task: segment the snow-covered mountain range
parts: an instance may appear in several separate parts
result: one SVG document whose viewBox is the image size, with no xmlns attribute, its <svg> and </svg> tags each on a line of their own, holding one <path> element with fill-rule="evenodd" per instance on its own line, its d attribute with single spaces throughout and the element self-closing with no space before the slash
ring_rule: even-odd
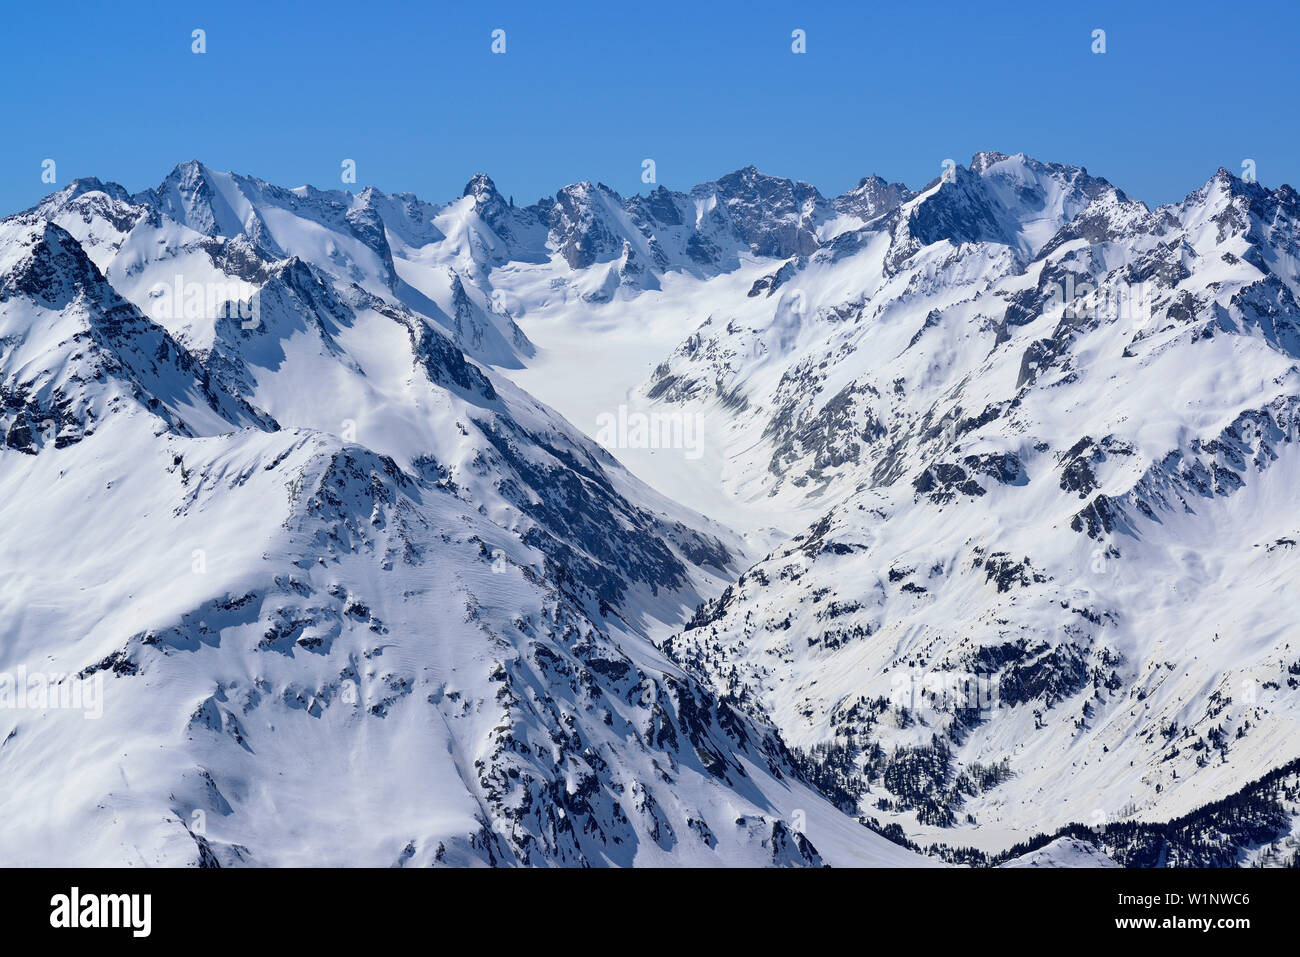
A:
<svg viewBox="0 0 1300 957">
<path fill-rule="evenodd" d="M 1179 204 L 1151 209 L 1084 169 L 983 152 L 918 191 L 871 176 L 840 197 L 747 168 L 681 194 L 662 188 L 632 198 L 583 182 L 525 208 L 480 174 L 449 204 L 399 194 L 291 189 L 185 162 L 143 193 L 84 178 L 0 223 L 0 620 L 1 858 L 36 864 L 694 864 L 1167 863 L 1291 861 L 1296 852 L 1300 647 L 1286 610 L 1300 528 L 1289 479 L 1300 473 L 1300 195 L 1218 173 Z"/>
</svg>

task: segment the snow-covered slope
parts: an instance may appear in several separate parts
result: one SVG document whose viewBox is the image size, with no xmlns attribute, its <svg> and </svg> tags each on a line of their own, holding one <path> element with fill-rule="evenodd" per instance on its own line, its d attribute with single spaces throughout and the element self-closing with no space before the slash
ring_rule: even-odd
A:
<svg viewBox="0 0 1300 957">
<path fill-rule="evenodd" d="M 903 827 L 913 840 L 998 849 L 1072 821 L 1167 820 L 1222 797 L 1297 755 L 1295 691 L 1300 665 L 1285 614 L 1297 517 L 1287 495 L 1297 458 L 1297 194 L 1218 174 L 1180 203 L 1152 210 L 1082 169 L 990 152 L 916 192 L 863 181 L 875 204 L 849 219 L 853 193 L 814 213 L 816 248 L 748 256 L 705 282 L 667 270 L 658 289 L 602 305 L 543 302 L 520 321 L 539 353 L 515 378 L 582 425 L 623 403 L 640 412 L 694 417 L 705 440 L 699 457 L 631 447 L 619 455 L 653 484 L 748 533 L 770 553 L 664 645 L 673 656 L 824 762 L 821 780 L 847 806 Z M 571 374 L 598 348 L 613 368 L 579 378 Z"/>
<path fill-rule="evenodd" d="M 80 673 L 105 683 L 101 721 L 68 709 L 14 711 L 0 763 L 24 782 L 4 809 L 41 805 L 0 847 L 26 860 L 430 863 L 918 863 L 906 841 L 963 863 L 1023 845 L 1031 867 L 1147 859 L 1068 825 L 1132 828 L 1191 815 L 1297 758 L 1299 661 L 1286 612 L 1300 526 L 1290 487 L 1300 465 L 1300 196 L 1219 173 L 1181 202 L 1153 210 L 1082 168 L 984 152 L 917 191 L 873 176 L 838 198 L 749 167 L 689 190 L 627 197 L 586 181 L 518 207 L 481 174 L 444 206 L 403 194 L 287 189 L 187 162 L 144 193 L 82 179 L 0 225 L 0 483 L 7 529 L 0 614 L 13 628 L 0 668 Z M 1290 796 L 1259 805 L 1267 820 L 1224 841 L 1278 842 L 1292 833 Z M 49 767 L 80 783 L 59 801 L 46 801 Z M 1232 860 L 1264 859 L 1234 842 Z"/>
<path fill-rule="evenodd" d="M 744 547 L 732 533 L 668 501 L 625 472 L 608 453 L 500 375 L 468 361 L 432 315 L 412 310 L 400 285 L 386 283 L 375 243 L 340 244 L 333 198 L 308 192 L 288 223 L 294 195 L 188 166 L 146 196 L 84 181 L 0 226 L 0 378 L 5 446 L 0 458 L 0 519 L 7 533 L 0 568 L 3 815 L 0 858 L 19 864 L 871 864 L 919 860 L 854 821 L 797 776 L 791 757 L 770 727 L 736 711 L 655 649 L 648 636 L 677 622 L 744 564 Z M 238 312 L 223 294 L 247 289 L 256 308 Z M 223 295 L 189 309 L 189 286 Z"/>
<path fill-rule="evenodd" d="M 741 408 L 728 458 L 741 460 L 735 493 L 818 513 L 668 642 L 672 655 L 775 722 L 793 745 L 827 747 L 828 772 L 860 808 L 899 822 L 913 839 L 1000 849 L 1017 836 L 1080 821 L 1166 818 L 1189 812 L 1299 754 L 1295 691 L 1300 662 L 1286 612 L 1297 514 L 1289 493 L 1297 467 L 1297 196 L 1287 186 L 1274 191 L 1220 173 L 1181 204 L 1150 211 L 1082 171 L 984 153 L 859 236 L 847 260 L 822 249 L 782 284 L 798 291 L 804 309 L 740 307 L 712 317 L 647 379 L 642 394 L 683 405 Z"/>
</svg>

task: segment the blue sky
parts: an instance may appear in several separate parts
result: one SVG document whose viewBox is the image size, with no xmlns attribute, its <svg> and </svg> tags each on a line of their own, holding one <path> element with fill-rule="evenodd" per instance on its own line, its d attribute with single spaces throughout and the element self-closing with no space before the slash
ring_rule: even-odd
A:
<svg viewBox="0 0 1300 957">
<path fill-rule="evenodd" d="M 340 161 L 357 162 L 357 185 L 412 191 L 435 202 L 453 198 L 475 171 L 486 171 L 521 204 L 582 178 L 602 181 L 625 194 L 643 191 L 642 160 L 655 159 L 658 184 L 681 189 L 752 163 L 766 172 L 806 180 L 832 196 L 871 172 L 918 187 L 940 173 L 945 157 L 965 164 L 977 149 L 997 149 L 1082 165 L 1151 204 L 1179 199 L 1223 165 L 1240 174 L 1243 159 L 1255 159 L 1261 183 L 1300 185 L 1296 52 L 1300 4 L 1276 3 L 894 3 L 441 3 L 321 2 L 274 5 L 228 0 L 221 3 L 7 3 L 0 19 L 0 214 L 26 207 L 55 187 L 41 182 L 42 160 L 55 159 L 58 184 L 89 174 L 137 189 L 156 184 L 177 162 L 193 158 L 286 185 L 340 186 Z M 791 53 L 791 31 L 806 30 L 807 53 Z M 207 53 L 191 53 L 191 31 L 205 29 Z M 491 53 L 491 32 L 506 30 L 506 54 Z M 1106 53 L 1091 53 L 1093 29 L 1106 30 Z"/>
</svg>

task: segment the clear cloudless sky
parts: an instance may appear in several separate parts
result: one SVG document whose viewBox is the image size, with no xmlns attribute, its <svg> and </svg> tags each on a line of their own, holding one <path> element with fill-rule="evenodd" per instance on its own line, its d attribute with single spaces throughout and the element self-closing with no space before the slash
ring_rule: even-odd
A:
<svg viewBox="0 0 1300 957">
<path fill-rule="evenodd" d="M 973 151 L 991 149 L 1082 165 L 1151 204 L 1177 200 L 1224 166 L 1240 175 L 1242 161 L 1254 158 L 1261 183 L 1300 185 L 1300 2 L 1285 0 L 1150 2 L 891 2 L 677 2 L 459 3 L 322 0 L 315 2 L 4 2 L 0 2 L 0 214 L 25 208 L 56 187 L 41 182 L 42 160 L 55 159 L 58 185 L 91 174 L 135 190 L 157 184 L 176 163 L 192 158 L 288 186 L 340 187 L 341 160 L 356 160 L 358 183 L 443 201 L 458 196 L 472 173 L 488 171 L 502 191 L 524 204 L 584 178 L 605 183 L 626 195 L 650 189 L 641 179 L 643 158 L 655 159 L 658 183 L 679 190 L 747 165 L 811 183 L 833 196 L 872 172 L 919 187 L 939 174 L 945 157 L 966 165 Z M 491 53 L 492 30 L 506 30 L 506 54 Z M 192 30 L 205 29 L 207 53 L 192 54 Z M 794 29 L 806 31 L 806 54 L 791 52 Z M 1105 29 L 1106 53 L 1092 53 L 1095 29 Z"/>
</svg>

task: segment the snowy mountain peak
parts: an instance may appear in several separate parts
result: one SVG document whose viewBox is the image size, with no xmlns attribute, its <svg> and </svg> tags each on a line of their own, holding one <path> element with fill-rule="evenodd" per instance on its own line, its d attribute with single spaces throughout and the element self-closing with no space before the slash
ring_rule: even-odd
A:
<svg viewBox="0 0 1300 957">
<path fill-rule="evenodd" d="M 79 296 L 92 294 L 101 277 L 76 240 L 60 226 L 43 220 L 9 220 L 4 225 L 4 254 L 0 261 L 0 302 L 20 295 L 28 297 L 50 308 L 60 308 Z"/>
<path fill-rule="evenodd" d="M 1007 154 L 995 151 L 977 151 L 972 157 L 969 166 L 972 171 L 981 174 L 993 165 L 1012 158 Z M 1018 158 L 1025 159 L 1024 154 L 1017 154 Z"/>
<path fill-rule="evenodd" d="M 493 181 L 487 174 L 477 173 L 469 180 L 462 192 L 462 197 L 473 197 L 475 211 L 481 216 L 488 217 L 506 205 L 498 191 Z"/>
</svg>

